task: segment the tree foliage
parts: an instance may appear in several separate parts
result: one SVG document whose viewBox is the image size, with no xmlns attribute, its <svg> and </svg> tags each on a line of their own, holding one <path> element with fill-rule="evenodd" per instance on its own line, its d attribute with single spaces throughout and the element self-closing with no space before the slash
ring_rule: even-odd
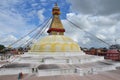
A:
<svg viewBox="0 0 120 80">
<path fill-rule="evenodd" d="M 0 50 L 2 50 L 6 47 L 5 46 L 0 44 Z"/>
</svg>

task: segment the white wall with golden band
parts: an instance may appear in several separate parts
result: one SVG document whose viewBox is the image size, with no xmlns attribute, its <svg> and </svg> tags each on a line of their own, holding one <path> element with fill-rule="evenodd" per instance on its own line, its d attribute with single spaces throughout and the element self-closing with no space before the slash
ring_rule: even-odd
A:
<svg viewBox="0 0 120 80">
<path fill-rule="evenodd" d="M 36 43 L 32 46 L 30 52 L 66 52 L 69 51 L 67 52 L 72 51 L 70 52 L 76 51 L 80 51 L 80 48 L 78 44 L 71 39 L 63 35 L 51 35 L 49 36 L 48 36 L 42 39 Z"/>
</svg>

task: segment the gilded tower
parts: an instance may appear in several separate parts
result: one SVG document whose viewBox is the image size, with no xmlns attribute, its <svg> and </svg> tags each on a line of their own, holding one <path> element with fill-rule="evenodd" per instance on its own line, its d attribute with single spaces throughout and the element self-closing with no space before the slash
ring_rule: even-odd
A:
<svg viewBox="0 0 120 80">
<path fill-rule="evenodd" d="M 62 24 L 59 16 L 60 14 L 60 10 L 57 4 L 58 3 L 56 3 L 52 10 L 53 17 L 52 20 L 49 30 L 47 31 L 49 34 L 50 35 L 64 35 L 65 30 Z"/>
</svg>

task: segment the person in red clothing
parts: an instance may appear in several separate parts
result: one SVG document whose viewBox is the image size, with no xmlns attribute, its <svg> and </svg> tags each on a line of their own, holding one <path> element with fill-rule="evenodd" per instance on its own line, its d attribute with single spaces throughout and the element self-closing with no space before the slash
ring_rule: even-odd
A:
<svg viewBox="0 0 120 80">
<path fill-rule="evenodd" d="M 21 71 L 18 75 L 18 80 L 21 80 L 23 77 L 23 73 Z"/>
</svg>

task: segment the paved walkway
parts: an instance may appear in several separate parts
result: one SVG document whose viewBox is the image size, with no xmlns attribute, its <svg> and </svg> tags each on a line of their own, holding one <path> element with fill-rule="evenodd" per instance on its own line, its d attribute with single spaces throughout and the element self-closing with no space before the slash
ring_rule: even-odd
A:
<svg viewBox="0 0 120 80">
<path fill-rule="evenodd" d="M 36 76 L 33 74 L 28 74 L 30 75 L 24 74 L 24 78 L 21 80 L 120 80 L 120 70 L 111 70 L 113 71 L 103 72 L 98 74 L 92 75 L 83 76 L 75 75 L 76 74 L 72 75 L 65 75 L 51 76 L 40 77 Z M 6 75 L 4 76 L 0 76 L 0 80 L 17 80 L 18 75 Z"/>
</svg>

